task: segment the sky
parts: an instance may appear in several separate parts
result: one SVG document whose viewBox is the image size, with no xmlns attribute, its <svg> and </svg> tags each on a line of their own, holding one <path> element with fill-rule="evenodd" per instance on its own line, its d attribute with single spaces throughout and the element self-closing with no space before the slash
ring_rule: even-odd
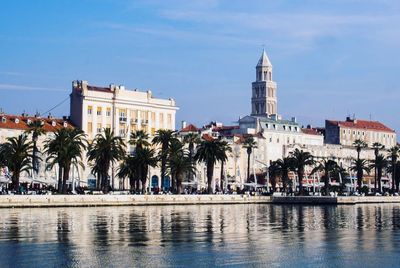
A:
<svg viewBox="0 0 400 268">
<path fill-rule="evenodd" d="M 400 0 L 254 0 L 250 1 L 226 0 L 57 0 L 2 0 L 0 6 L 0 108 L 7 113 L 14 114 L 39 112 L 44 115 L 49 109 L 54 116 L 69 115 L 69 96 L 72 80 L 87 80 L 91 85 L 106 86 L 112 83 L 132 89 L 151 90 L 156 97 L 175 99 L 180 109 L 177 114 L 177 122 L 183 120 L 201 126 L 212 120 L 234 125 L 238 118 L 250 114 L 251 84 L 255 79 L 255 67 L 264 46 L 273 66 L 273 76 L 278 85 L 278 113 L 287 118 L 295 116 L 302 125 L 323 126 L 325 118 L 343 120 L 349 115 L 361 119 L 378 120 L 395 129 L 400 130 L 399 112 L 400 42 Z"/>
</svg>

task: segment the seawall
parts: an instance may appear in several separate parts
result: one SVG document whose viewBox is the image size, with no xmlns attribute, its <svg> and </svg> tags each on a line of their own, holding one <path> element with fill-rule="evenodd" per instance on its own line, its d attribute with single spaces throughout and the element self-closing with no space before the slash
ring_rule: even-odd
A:
<svg viewBox="0 0 400 268">
<path fill-rule="evenodd" d="M 297 197 L 288 196 L 284 197 L 278 196 L 273 197 L 267 196 L 229 195 L 0 195 L 0 208 L 46 207 L 79 207 L 102 206 L 136 206 L 159 205 L 201 205 L 224 204 L 295 204 L 318 205 L 352 205 L 368 203 L 400 203 L 400 196 L 393 196 L 341 197 L 295 196 Z"/>
<path fill-rule="evenodd" d="M 4 195 L 0 196 L 0 208 L 21 207 L 71 207 L 94 206 L 128 206 L 151 205 L 194 205 L 217 204 L 247 204 L 270 203 L 272 199 L 268 196 L 227 195 Z"/>
</svg>

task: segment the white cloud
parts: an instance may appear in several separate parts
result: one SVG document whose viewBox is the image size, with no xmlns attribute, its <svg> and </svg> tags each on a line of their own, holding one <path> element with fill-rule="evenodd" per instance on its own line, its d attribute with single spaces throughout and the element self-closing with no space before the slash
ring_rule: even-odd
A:
<svg viewBox="0 0 400 268">
<path fill-rule="evenodd" d="M 59 92 L 63 92 L 67 91 L 65 89 L 57 88 L 40 87 L 34 86 L 19 85 L 11 84 L 0 84 L 0 90 L 22 91 L 50 91 Z"/>
</svg>

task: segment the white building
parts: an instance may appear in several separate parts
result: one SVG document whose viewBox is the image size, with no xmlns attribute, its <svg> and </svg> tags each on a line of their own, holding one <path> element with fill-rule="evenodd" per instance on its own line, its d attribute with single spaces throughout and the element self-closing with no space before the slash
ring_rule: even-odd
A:
<svg viewBox="0 0 400 268">
<path fill-rule="evenodd" d="M 110 85 L 109 87 L 99 87 L 89 85 L 87 81 L 73 81 L 72 86 L 72 92 L 70 96 L 70 116 L 71 122 L 86 133 L 89 139 L 92 139 L 105 128 L 109 128 L 113 130 L 115 134 L 120 136 L 128 140 L 131 132 L 137 130 L 144 130 L 152 137 L 158 129 L 166 129 L 175 130 L 175 116 L 177 109 L 174 99 L 162 99 L 154 98 L 151 91 L 142 92 L 137 90 L 128 90 L 123 86 Z"/>
</svg>

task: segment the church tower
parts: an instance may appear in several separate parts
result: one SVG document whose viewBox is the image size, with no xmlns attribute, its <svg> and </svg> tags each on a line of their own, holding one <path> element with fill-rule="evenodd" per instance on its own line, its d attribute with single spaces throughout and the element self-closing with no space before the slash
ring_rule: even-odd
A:
<svg viewBox="0 0 400 268">
<path fill-rule="evenodd" d="M 269 116 L 277 113 L 277 84 L 272 79 L 272 65 L 264 49 L 256 67 L 256 81 L 252 83 L 252 100 L 251 98 L 252 106 L 252 116 Z"/>
</svg>

